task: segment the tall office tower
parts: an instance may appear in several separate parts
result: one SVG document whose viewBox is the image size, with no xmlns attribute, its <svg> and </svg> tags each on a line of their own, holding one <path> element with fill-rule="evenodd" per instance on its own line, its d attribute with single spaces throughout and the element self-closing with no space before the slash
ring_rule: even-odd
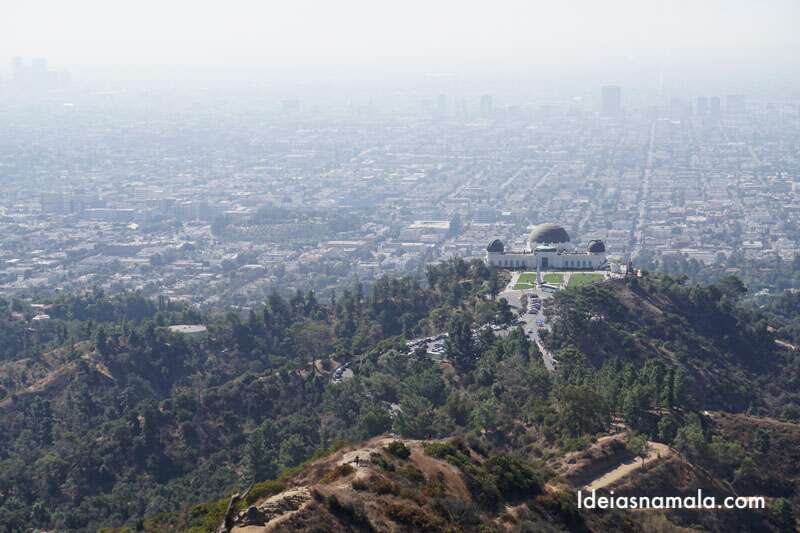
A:
<svg viewBox="0 0 800 533">
<path fill-rule="evenodd" d="M 46 84 L 47 80 L 48 73 L 47 68 L 47 63 L 45 59 L 41 58 L 34 58 L 31 62 L 31 82 L 38 85 L 42 85 Z"/>
<path fill-rule="evenodd" d="M 445 117 L 446 113 L 446 106 L 447 108 L 446 96 L 442 94 L 438 94 L 436 101 L 436 113 L 439 118 Z"/>
<path fill-rule="evenodd" d="M 604 86 L 601 90 L 601 116 L 609 117 L 621 115 L 621 88 L 618 86 Z"/>
<path fill-rule="evenodd" d="M 684 119 L 691 115 L 691 104 L 686 100 L 676 97 L 670 98 L 669 107 L 669 112 L 671 118 L 678 119 Z"/>
<path fill-rule="evenodd" d="M 467 104 L 465 98 L 460 98 L 457 102 L 455 106 L 455 112 L 457 116 L 460 120 L 466 120 L 469 115 L 467 108 Z"/>
<path fill-rule="evenodd" d="M 696 103 L 696 115 L 707 115 L 709 110 L 708 105 L 708 98 L 704 96 L 698 96 Z"/>
<path fill-rule="evenodd" d="M 31 70 L 33 74 L 41 74 L 47 72 L 47 61 L 43 58 L 34 58 L 31 62 Z"/>
<path fill-rule="evenodd" d="M 492 108 L 493 104 L 491 95 L 483 95 L 480 100 L 480 110 L 482 118 L 489 118 L 492 114 Z"/>
<path fill-rule="evenodd" d="M 712 96 L 709 101 L 710 105 L 710 114 L 714 116 L 719 116 L 721 113 L 721 102 L 720 98 L 716 96 Z"/>
<path fill-rule="evenodd" d="M 729 114 L 744 114 L 746 111 L 746 99 L 745 95 L 738 94 L 736 95 L 728 95 L 726 99 L 726 112 Z"/>
<path fill-rule="evenodd" d="M 12 77 L 15 83 L 20 83 L 25 81 L 26 75 L 26 71 L 25 66 L 21 57 L 13 57 L 11 66 L 12 72 Z"/>
<path fill-rule="evenodd" d="M 64 210 L 64 200 L 63 193 L 59 192 L 43 192 L 40 197 L 41 209 L 42 213 L 47 214 L 63 214 Z"/>
</svg>

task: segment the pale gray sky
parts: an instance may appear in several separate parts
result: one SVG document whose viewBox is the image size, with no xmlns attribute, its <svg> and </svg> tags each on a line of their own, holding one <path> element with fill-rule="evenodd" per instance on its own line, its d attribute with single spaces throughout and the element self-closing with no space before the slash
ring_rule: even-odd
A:
<svg viewBox="0 0 800 533">
<path fill-rule="evenodd" d="M 415 67 L 429 69 L 496 64 L 545 66 L 593 64 L 659 57 L 696 63 L 727 61 L 796 61 L 800 38 L 795 26 L 800 19 L 800 3 L 796 0 L 694 0 L 664 1 L 642 0 L 547 0 L 407 0 L 397 1 L 363 0 L 5 0 L 0 11 L 0 58 L 45 56 L 54 67 L 67 68 L 182 65 L 191 67 L 250 66 L 258 68 Z"/>
</svg>

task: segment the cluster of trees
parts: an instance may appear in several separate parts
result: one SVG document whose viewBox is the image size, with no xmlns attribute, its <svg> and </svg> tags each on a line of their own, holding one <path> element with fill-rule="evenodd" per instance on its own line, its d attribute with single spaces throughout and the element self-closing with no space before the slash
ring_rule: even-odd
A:
<svg viewBox="0 0 800 533">
<path fill-rule="evenodd" d="M 683 384 L 689 396 L 702 397 L 707 407 L 731 410 L 758 409 L 768 413 L 776 402 L 752 390 L 753 383 L 761 379 L 785 379 L 781 370 L 792 362 L 784 360 L 763 312 L 740 303 L 746 290 L 739 279 L 731 277 L 721 278 L 716 284 L 704 286 L 689 284 L 686 278 L 644 273 L 644 277 L 628 279 L 627 286 L 591 286 L 578 291 L 564 291 L 556 295 L 551 306 L 554 326 L 548 341 L 554 351 L 573 349 L 584 355 L 592 366 L 600 367 L 604 362 L 618 358 L 641 367 L 650 359 L 660 359 L 681 372 Z M 723 371 L 712 372 L 712 367 Z"/>
<path fill-rule="evenodd" d="M 776 337 L 783 339 L 796 346 L 800 346 L 800 292 L 794 291 L 780 293 L 780 294 L 771 298 L 761 307 L 760 311 L 767 315 L 771 324 L 776 330 Z"/>
<path fill-rule="evenodd" d="M 443 378 L 430 362 L 419 360 L 413 369 L 401 369 L 399 362 L 407 363 L 404 338 L 440 331 L 440 322 L 457 312 L 477 323 L 498 317 L 497 303 L 487 303 L 492 274 L 482 265 L 456 260 L 429 267 L 428 274 L 435 284 L 412 278 L 379 281 L 369 293 L 358 285 L 320 302 L 312 292 L 297 293 L 288 298 L 273 293 L 262 306 L 244 315 L 205 316 L 167 301 L 150 301 L 136 294 L 107 296 L 100 291 L 79 295 L 62 295 L 49 302 L 53 334 L 24 351 L 9 340 L 9 352 L 15 359 L 33 354 L 50 373 L 42 376 L 54 384 L 33 395 L 10 383 L 7 401 L 0 409 L 0 521 L 12 530 L 34 526 L 76 529 L 122 524 L 143 516 L 176 509 L 190 502 L 217 498 L 239 482 L 237 470 L 257 479 L 270 477 L 281 469 L 295 465 L 339 439 L 374 435 L 394 426 L 386 405 L 347 392 L 349 387 L 366 389 L 358 380 L 331 387 L 327 373 L 334 365 L 365 355 L 365 368 L 373 358 L 395 359 L 395 369 L 405 373 L 397 383 L 376 381 L 386 397 L 422 398 L 439 406 L 447 397 Z M 209 327 L 208 339 L 197 344 L 170 332 L 163 325 L 200 322 Z M 14 336 L 11 320 L 0 323 L 3 335 Z"/>
<path fill-rule="evenodd" d="M 58 373 L 58 384 L 38 395 L 11 389 L 9 401 L 0 406 L 0 522 L 13 528 L 40 527 L 75 529 L 135 523 L 142 516 L 177 510 L 189 503 L 218 498 L 240 482 L 266 480 L 340 441 L 356 441 L 391 431 L 412 439 L 464 435 L 499 450 L 575 449 L 620 419 L 648 438 L 701 449 L 688 413 L 702 406 L 771 411 L 777 399 L 746 388 L 770 379 L 784 401 L 793 389 L 781 370 L 798 361 L 777 350 L 762 314 L 739 304 L 745 288 L 733 278 L 705 287 L 690 286 L 685 278 L 650 275 L 616 287 L 594 285 L 559 293 L 552 299 L 553 330 L 546 340 L 560 364 L 553 374 L 544 367 L 540 352 L 519 327 L 497 335 L 486 323 L 511 323 L 516 318 L 505 300 L 495 298 L 503 282 L 479 260 L 470 263 L 457 259 L 428 267 L 424 278 L 382 279 L 368 291 L 358 284 L 321 302 L 311 290 L 286 297 L 273 292 L 261 306 L 241 315 L 205 316 L 166 301 L 151 302 L 136 295 L 107 296 L 98 292 L 53 300 L 55 334 L 37 347 Z M 532 482 L 524 465 L 501 455 L 474 479 L 509 498 Z M 422 349 L 409 350 L 405 340 L 447 331 L 443 363 Z M 161 326 L 177 323 L 206 323 L 210 334 L 203 342 L 190 342 Z M 703 432 L 707 453 L 736 456 Z M 330 381 L 330 371 L 348 361 L 352 379 Z"/>
</svg>

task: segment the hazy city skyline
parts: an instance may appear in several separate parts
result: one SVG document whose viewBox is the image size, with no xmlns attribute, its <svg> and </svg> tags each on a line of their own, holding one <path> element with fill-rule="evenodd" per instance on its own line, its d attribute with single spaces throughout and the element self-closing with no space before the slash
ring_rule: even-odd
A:
<svg viewBox="0 0 800 533">
<path fill-rule="evenodd" d="M 46 57 L 55 69 L 75 71 L 91 78 L 141 79 L 218 77 L 225 72 L 233 82 L 264 78 L 273 81 L 351 78 L 385 80 L 414 76 L 452 76 L 475 79 L 505 76 L 516 78 L 580 77 L 603 83 L 625 82 L 665 70 L 674 83 L 725 78 L 732 84 L 757 74 L 767 64 L 778 77 L 792 77 L 793 54 L 800 46 L 800 39 L 790 26 L 800 12 L 796 2 L 778 0 L 762 3 L 755 10 L 748 2 L 618 2 L 611 4 L 582 1 L 559 5 L 514 1 L 494 3 L 406 2 L 401 6 L 352 0 L 334 3 L 294 2 L 290 4 L 247 2 L 182 2 L 157 3 L 150 0 L 124 5 L 87 0 L 68 3 L 40 0 L 7 6 L 0 25 L 0 57 L 5 65 L 15 56 Z"/>
</svg>

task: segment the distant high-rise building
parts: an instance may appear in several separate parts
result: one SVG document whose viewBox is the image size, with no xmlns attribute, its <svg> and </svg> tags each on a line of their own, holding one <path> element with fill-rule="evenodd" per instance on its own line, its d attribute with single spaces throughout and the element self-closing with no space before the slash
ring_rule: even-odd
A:
<svg viewBox="0 0 800 533">
<path fill-rule="evenodd" d="M 18 88 L 27 89 L 49 89 L 68 86 L 70 82 L 70 76 L 68 72 L 48 70 L 47 60 L 40 58 L 36 58 L 31 61 L 28 67 L 22 57 L 14 57 L 11 63 L 12 75 L 12 79 Z"/>
<path fill-rule="evenodd" d="M 12 78 L 15 82 L 19 83 L 23 82 L 27 78 L 25 65 L 21 57 L 13 57 L 11 64 L 12 74 Z"/>
<path fill-rule="evenodd" d="M 483 118 L 489 118 L 492 114 L 492 108 L 493 104 L 491 95 L 483 95 L 480 100 L 480 113 Z"/>
<path fill-rule="evenodd" d="M 714 116 L 719 116 L 721 113 L 721 101 L 720 97 L 716 96 L 711 96 L 709 102 L 710 114 Z"/>
<path fill-rule="evenodd" d="M 728 95 L 726 99 L 726 112 L 729 114 L 744 114 L 746 111 L 746 99 L 745 95 L 737 94 L 735 95 Z"/>
<path fill-rule="evenodd" d="M 41 211 L 45 214 L 64 214 L 64 197 L 62 192 L 43 192 L 40 196 Z"/>
<path fill-rule="evenodd" d="M 670 99 L 669 108 L 669 112 L 671 118 L 678 119 L 683 119 L 691 115 L 691 104 L 687 101 L 681 98 L 675 97 Z"/>
<path fill-rule="evenodd" d="M 473 222 L 477 224 L 491 224 L 496 222 L 499 214 L 497 209 L 492 207 L 479 207 L 474 210 L 473 216 Z"/>
<path fill-rule="evenodd" d="M 618 86 L 604 86 L 601 90 L 601 115 L 606 117 L 617 116 L 621 113 L 621 88 Z"/>
<path fill-rule="evenodd" d="M 696 103 L 696 115 L 707 115 L 709 110 L 708 103 L 708 98 L 704 96 L 698 96 Z"/>
<path fill-rule="evenodd" d="M 31 61 L 30 80 L 34 85 L 42 87 L 48 84 L 49 76 L 46 59 L 41 58 L 35 58 Z"/>
<path fill-rule="evenodd" d="M 445 116 L 447 111 L 447 100 L 445 94 L 438 94 L 436 101 L 436 112 L 437 116 L 441 118 Z"/>
<path fill-rule="evenodd" d="M 33 74 L 42 74 L 47 72 L 47 61 L 43 58 L 34 58 L 31 62 L 31 70 Z"/>
<path fill-rule="evenodd" d="M 455 106 L 456 107 L 455 112 L 458 118 L 462 120 L 466 120 L 469 115 L 467 108 L 467 103 L 464 98 L 460 98 L 457 102 Z"/>
</svg>

